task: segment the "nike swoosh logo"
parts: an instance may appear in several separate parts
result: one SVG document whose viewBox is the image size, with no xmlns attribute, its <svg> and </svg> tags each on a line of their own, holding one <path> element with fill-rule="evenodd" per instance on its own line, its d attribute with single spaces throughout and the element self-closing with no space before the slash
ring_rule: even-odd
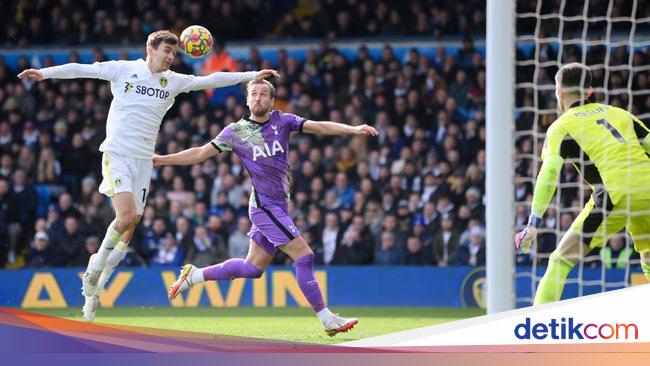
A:
<svg viewBox="0 0 650 366">
<path fill-rule="evenodd" d="M 252 138 L 252 135 L 248 135 L 250 136 L 242 137 L 242 141 L 247 141 L 251 136 Z"/>
</svg>

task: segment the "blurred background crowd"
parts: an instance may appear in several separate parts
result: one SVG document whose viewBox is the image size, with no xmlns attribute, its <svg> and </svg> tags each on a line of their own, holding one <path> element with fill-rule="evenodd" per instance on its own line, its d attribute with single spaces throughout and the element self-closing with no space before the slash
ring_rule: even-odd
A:
<svg viewBox="0 0 650 366">
<path fill-rule="evenodd" d="M 296 134 L 289 155 L 292 183 L 290 212 L 321 265 L 483 265 L 485 261 L 484 227 L 485 121 L 485 63 L 473 40 L 485 37 L 484 1 L 289 1 L 134 1 L 18 1 L 12 9 L 0 8 L 0 45 L 143 45 L 149 31 L 168 28 L 178 33 L 189 24 L 201 24 L 210 29 L 217 40 L 321 38 L 301 61 L 279 47 L 274 61 L 262 58 L 254 45 L 244 59 L 234 59 L 221 43 L 202 65 L 201 72 L 277 69 L 282 76 L 277 81 L 276 108 L 313 120 L 329 120 L 356 125 L 368 122 L 381 132 L 378 138 L 319 137 Z M 31 66 L 29 58 L 21 58 L 16 69 L 7 67 L 0 56 L 0 244 L 0 265 L 11 267 L 84 266 L 95 251 L 114 215 L 108 199 L 96 191 L 102 175 L 98 147 L 105 137 L 105 121 L 112 96 L 107 82 L 87 79 L 32 82 L 18 80 L 14 75 Z M 139 266 L 174 266 L 188 262 L 201 266 L 247 255 L 249 222 L 247 215 L 250 179 L 235 155 L 226 152 L 195 166 L 156 168 L 146 210 L 130 246 L 125 264 Z M 216 97 L 211 91 L 180 95 L 162 122 L 156 152 L 171 153 L 207 143 L 227 125 L 247 114 L 241 91 Z M 354 57 L 347 57 L 324 41 L 356 36 L 369 40 L 383 40 L 387 35 L 410 39 L 456 37 L 462 45 L 455 53 L 438 46 L 433 55 L 423 55 L 415 47 L 399 58 L 388 44 L 376 58 L 362 45 Z M 532 159 L 520 158 L 517 167 L 517 225 L 524 224 L 533 187 L 529 179 L 535 168 Z M 555 116 L 548 116 L 536 125 L 531 111 L 517 114 L 517 129 L 543 132 Z M 523 133 L 517 140 L 517 156 L 532 154 L 534 135 Z M 517 93 L 518 106 L 531 106 L 535 90 L 522 88 Z M 191 74 L 193 69 L 177 56 L 171 70 Z M 563 231 L 572 220 L 573 211 L 565 210 L 560 217 Z M 576 173 L 567 167 L 561 176 L 564 182 L 577 181 Z M 634 88 L 647 88 L 647 74 L 635 77 Z M 562 202 L 563 207 L 582 207 L 577 196 Z M 555 227 L 556 211 L 549 211 L 545 227 Z M 517 80 L 530 78 L 529 69 L 520 66 Z M 94 49 L 94 62 L 107 59 L 101 48 Z M 290 264 L 289 259 L 279 252 L 273 264 Z M 331 17 L 318 17 L 318 9 L 331 8 Z M 628 63 L 623 51 L 612 60 Z M 639 54 L 639 62 L 648 62 L 648 52 Z M 549 232 L 548 242 L 555 246 L 555 232 Z M 531 257 L 519 256 L 519 263 L 530 263 Z M 650 99 L 638 104 L 647 111 Z M 71 63 L 80 57 L 71 50 Z M 55 64 L 49 57 L 41 67 Z M 548 106 L 555 102 L 544 93 Z M 530 57 L 520 51 L 518 59 Z M 552 82 L 551 70 L 545 80 Z"/>
<path fill-rule="evenodd" d="M 7 25 L 0 28 L 0 42 L 13 46 L 31 46 L 39 44 L 76 45 L 113 44 L 141 44 L 149 33 L 159 29 L 169 29 L 178 34 L 186 27 L 192 24 L 199 24 L 208 28 L 218 39 L 233 40 L 321 38 L 391 36 L 409 36 L 438 37 L 485 33 L 485 0 L 473 0 L 460 2 L 425 0 L 397 1 L 317 0 L 298 1 L 292 0 L 267 1 L 255 0 L 201 0 L 197 1 L 141 0 L 134 1 L 118 0 L 43 0 L 39 1 L 20 0 L 0 6 L 0 23 Z"/>
</svg>

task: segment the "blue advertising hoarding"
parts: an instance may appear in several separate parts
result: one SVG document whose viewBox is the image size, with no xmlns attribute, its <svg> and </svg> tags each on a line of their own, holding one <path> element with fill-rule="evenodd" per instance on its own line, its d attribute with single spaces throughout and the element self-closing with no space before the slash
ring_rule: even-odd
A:
<svg viewBox="0 0 650 366">
<path fill-rule="evenodd" d="M 485 272 L 483 268 L 460 267 L 374 267 L 326 267 L 316 268 L 316 278 L 320 284 L 327 302 L 333 306 L 412 306 L 435 307 L 485 307 Z M 231 307 L 243 306 L 266 307 L 309 306 L 299 290 L 292 267 L 270 267 L 260 279 L 239 279 L 232 281 L 210 282 L 193 288 L 170 303 L 166 296 L 167 288 L 176 278 L 178 272 L 171 269 L 143 268 L 123 268 L 115 273 L 101 296 L 101 306 L 106 307 L 135 306 L 154 307 L 168 306 L 177 307 L 194 307 L 198 306 Z M 80 289 L 82 268 L 69 269 L 17 270 L 0 270 L 0 306 L 31 308 L 61 308 L 82 306 L 83 300 Z M 624 270 L 583 269 L 582 277 L 588 287 L 570 283 L 566 286 L 564 298 L 601 292 L 604 281 L 598 281 L 604 275 L 607 282 L 615 285 L 607 286 L 608 290 L 623 287 L 626 282 L 638 283 L 641 273 L 631 273 L 628 279 Z M 528 306 L 532 297 L 531 269 L 526 267 L 517 268 L 517 288 L 518 306 Z M 541 276 L 545 268 L 537 268 L 537 275 Z M 571 277 L 575 278 L 578 272 L 574 270 Z"/>
</svg>

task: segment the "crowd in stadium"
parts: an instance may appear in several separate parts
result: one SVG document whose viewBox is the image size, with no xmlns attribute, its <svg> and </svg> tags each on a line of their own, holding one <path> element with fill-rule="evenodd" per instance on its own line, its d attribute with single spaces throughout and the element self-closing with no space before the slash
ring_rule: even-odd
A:
<svg viewBox="0 0 650 366">
<path fill-rule="evenodd" d="M 242 0 L 236 1 L 205 0 L 193 1 L 160 1 L 90 0 L 34 1 L 22 0 L 9 5 L 9 9 L 0 8 L 0 24 L 8 25 L 0 28 L 0 43 L 23 46 L 39 44 L 78 45 L 111 44 L 141 44 L 149 33 L 159 29 L 169 29 L 178 34 L 186 27 L 192 24 L 200 24 L 206 27 L 218 38 L 227 40 L 269 38 L 291 39 L 321 37 L 329 38 L 383 36 L 456 36 L 468 33 L 485 34 L 485 0 L 477 0 L 458 2 L 452 1 L 416 0 L 401 2 L 380 0 L 376 1 L 334 0 L 293 1 L 289 0 L 277 1 Z"/>
<path fill-rule="evenodd" d="M 289 157 L 293 180 L 290 207 L 295 223 L 315 252 L 317 265 L 462 265 L 479 266 L 485 263 L 484 225 L 485 123 L 485 59 L 468 36 L 457 54 L 447 54 L 441 46 L 431 58 L 413 49 L 399 60 L 388 45 L 377 60 L 364 47 L 350 60 L 326 45 L 309 52 L 303 63 L 278 50 L 278 63 L 262 60 L 254 47 L 246 61 L 232 60 L 225 51 L 219 56 L 231 71 L 276 68 L 283 77 L 272 82 L 277 86 L 276 108 L 314 120 L 329 120 L 357 125 L 368 122 L 381 132 L 378 138 L 318 138 L 308 135 L 295 135 Z M 16 69 L 9 69 L 0 59 L 0 244 L 0 264 L 8 267 L 83 266 L 94 251 L 114 216 L 109 200 L 96 190 L 101 180 L 101 144 L 111 95 L 108 83 L 94 80 L 48 81 L 35 84 L 17 79 L 15 74 L 31 66 L 25 57 Z M 18 9 L 0 13 L 9 26 L 0 31 L 0 40 L 28 45 L 50 43 L 69 45 L 104 43 L 143 44 L 149 31 L 161 28 L 179 28 L 192 23 L 202 24 L 226 39 L 265 36 L 264 28 L 281 37 L 383 35 L 458 35 L 470 28 L 484 34 L 484 15 L 479 7 L 447 1 L 445 6 L 430 6 L 430 1 L 412 1 L 398 6 L 382 1 L 363 10 L 365 2 L 331 2 L 340 8 L 333 20 L 309 15 L 293 18 L 295 11 L 277 21 L 267 13 L 264 2 L 207 1 L 203 9 L 170 2 L 124 1 L 70 1 L 50 2 L 18 2 Z M 224 153 L 193 167 L 162 167 L 155 170 L 148 203 L 124 264 L 146 266 L 177 266 L 183 262 L 203 266 L 246 255 L 250 225 L 247 214 L 250 183 L 244 168 L 233 154 Z M 171 153 L 207 143 L 226 125 L 246 114 L 245 102 L 231 95 L 215 107 L 206 92 L 179 96 L 161 125 L 157 153 Z M 530 200 L 531 184 L 520 182 L 516 192 L 518 201 Z M 461 7 L 464 21 L 449 21 L 449 6 Z M 191 74 L 191 70 L 178 55 L 171 70 Z M 532 152 L 532 138 L 519 140 L 518 152 Z M 518 175 L 532 176 L 532 164 L 521 164 Z M 24 24 L 25 14 L 49 20 Z M 234 19 L 260 19 L 255 28 Z M 289 259 L 280 253 L 273 264 L 289 264 Z M 527 123 L 531 115 L 519 114 L 518 127 Z M 350 21 L 364 10 L 369 21 Z M 314 7 L 335 6 L 328 1 L 318 1 Z M 531 96 L 524 93 L 518 99 L 525 105 Z M 567 168 L 561 179 L 575 179 Z M 522 205 L 517 220 L 529 214 Z M 97 48 L 95 62 L 106 58 Z M 368 25 L 368 29 L 355 28 L 360 24 Z M 418 22 L 405 22 L 407 16 Z M 520 263 L 530 259 L 521 255 Z"/>
<path fill-rule="evenodd" d="M 388 46 L 379 60 L 370 59 L 367 50 L 361 49 L 357 59 L 347 60 L 331 48 L 311 53 L 303 64 L 284 56 L 276 67 L 284 77 L 277 81 L 276 107 L 315 120 L 331 120 L 353 124 L 370 123 L 382 132 L 378 139 L 316 138 L 306 135 L 296 135 L 290 157 L 293 180 L 292 212 L 298 226 L 324 264 L 480 264 L 484 262 L 483 231 L 484 118 L 483 113 L 485 76 L 482 56 L 469 43 L 457 56 L 440 52 L 433 58 L 421 56 L 413 49 L 405 60 L 397 60 Z M 15 81 L 17 71 L 3 67 L 2 90 L 2 175 L 0 191 L 6 210 L 4 230 L 16 257 L 27 248 L 26 265 L 81 265 L 97 247 L 97 241 L 112 218 L 107 199 L 96 191 L 101 170 L 98 144 L 103 140 L 106 111 L 111 97 L 107 83 L 89 80 L 49 81 L 31 85 Z M 217 262 L 229 256 L 245 256 L 248 245 L 246 234 L 250 225 L 246 216 L 250 187 L 243 166 L 227 152 L 192 168 L 163 167 L 156 170 L 149 203 L 126 262 L 150 265 L 176 265 L 186 260 L 194 263 Z M 237 120 L 246 112 L 241 100 L 229 96 L 224 105 L 210 106 L 207 95 L 198 93 L 180 98 L 163 122 L 157 151 L 169 153 L 208 142 L 226 124 Z M 251 57 L 245 69 L 260 69 L 265 61 Z M 174 70 L 188 69 L 178 56 Z M 278 263 L 286 263 L 286 257 L 276 256 Z"/>
</svg>

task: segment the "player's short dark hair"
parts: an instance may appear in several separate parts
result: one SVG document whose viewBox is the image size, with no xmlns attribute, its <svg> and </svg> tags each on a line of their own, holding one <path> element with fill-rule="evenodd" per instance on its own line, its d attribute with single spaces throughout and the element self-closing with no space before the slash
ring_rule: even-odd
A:
<svg viewBox="0 0 650 366">
<path fill-rule="evenodd" d="M 588 66 L 578 63 L 571 63 L 561 67 L 558 71 L 555 77 L 557 82 L 562 89 L 566 89 L 570 93 L 581 94 L 591 87 L 592 79 L 592 73 Z"/>
<path fill-rule="evenodd" d="M 275 97 L 275 93 L 276 93 L 275 87 L 272 83 L 267 80 L 261 79 L 263 80 L 252 80 L 248 82 L 247 87 L 247 94 L 248 94 L 253 86 L 254 85 L 259 84 L 263 84 L 269 87 L 270 91 L 270 97 L 273 98 Z"/>
<path fill-rule="evenodd" d="M 147 42 L 147 46 L 151 46 L 152 48 L 157 49 L 161 43 L 172 45 L 179 45 L 179 40 L 177 36 L 171 32 L 167 30 L 160 30 L 152 33 L 148 36 Z"/>
</svg>

